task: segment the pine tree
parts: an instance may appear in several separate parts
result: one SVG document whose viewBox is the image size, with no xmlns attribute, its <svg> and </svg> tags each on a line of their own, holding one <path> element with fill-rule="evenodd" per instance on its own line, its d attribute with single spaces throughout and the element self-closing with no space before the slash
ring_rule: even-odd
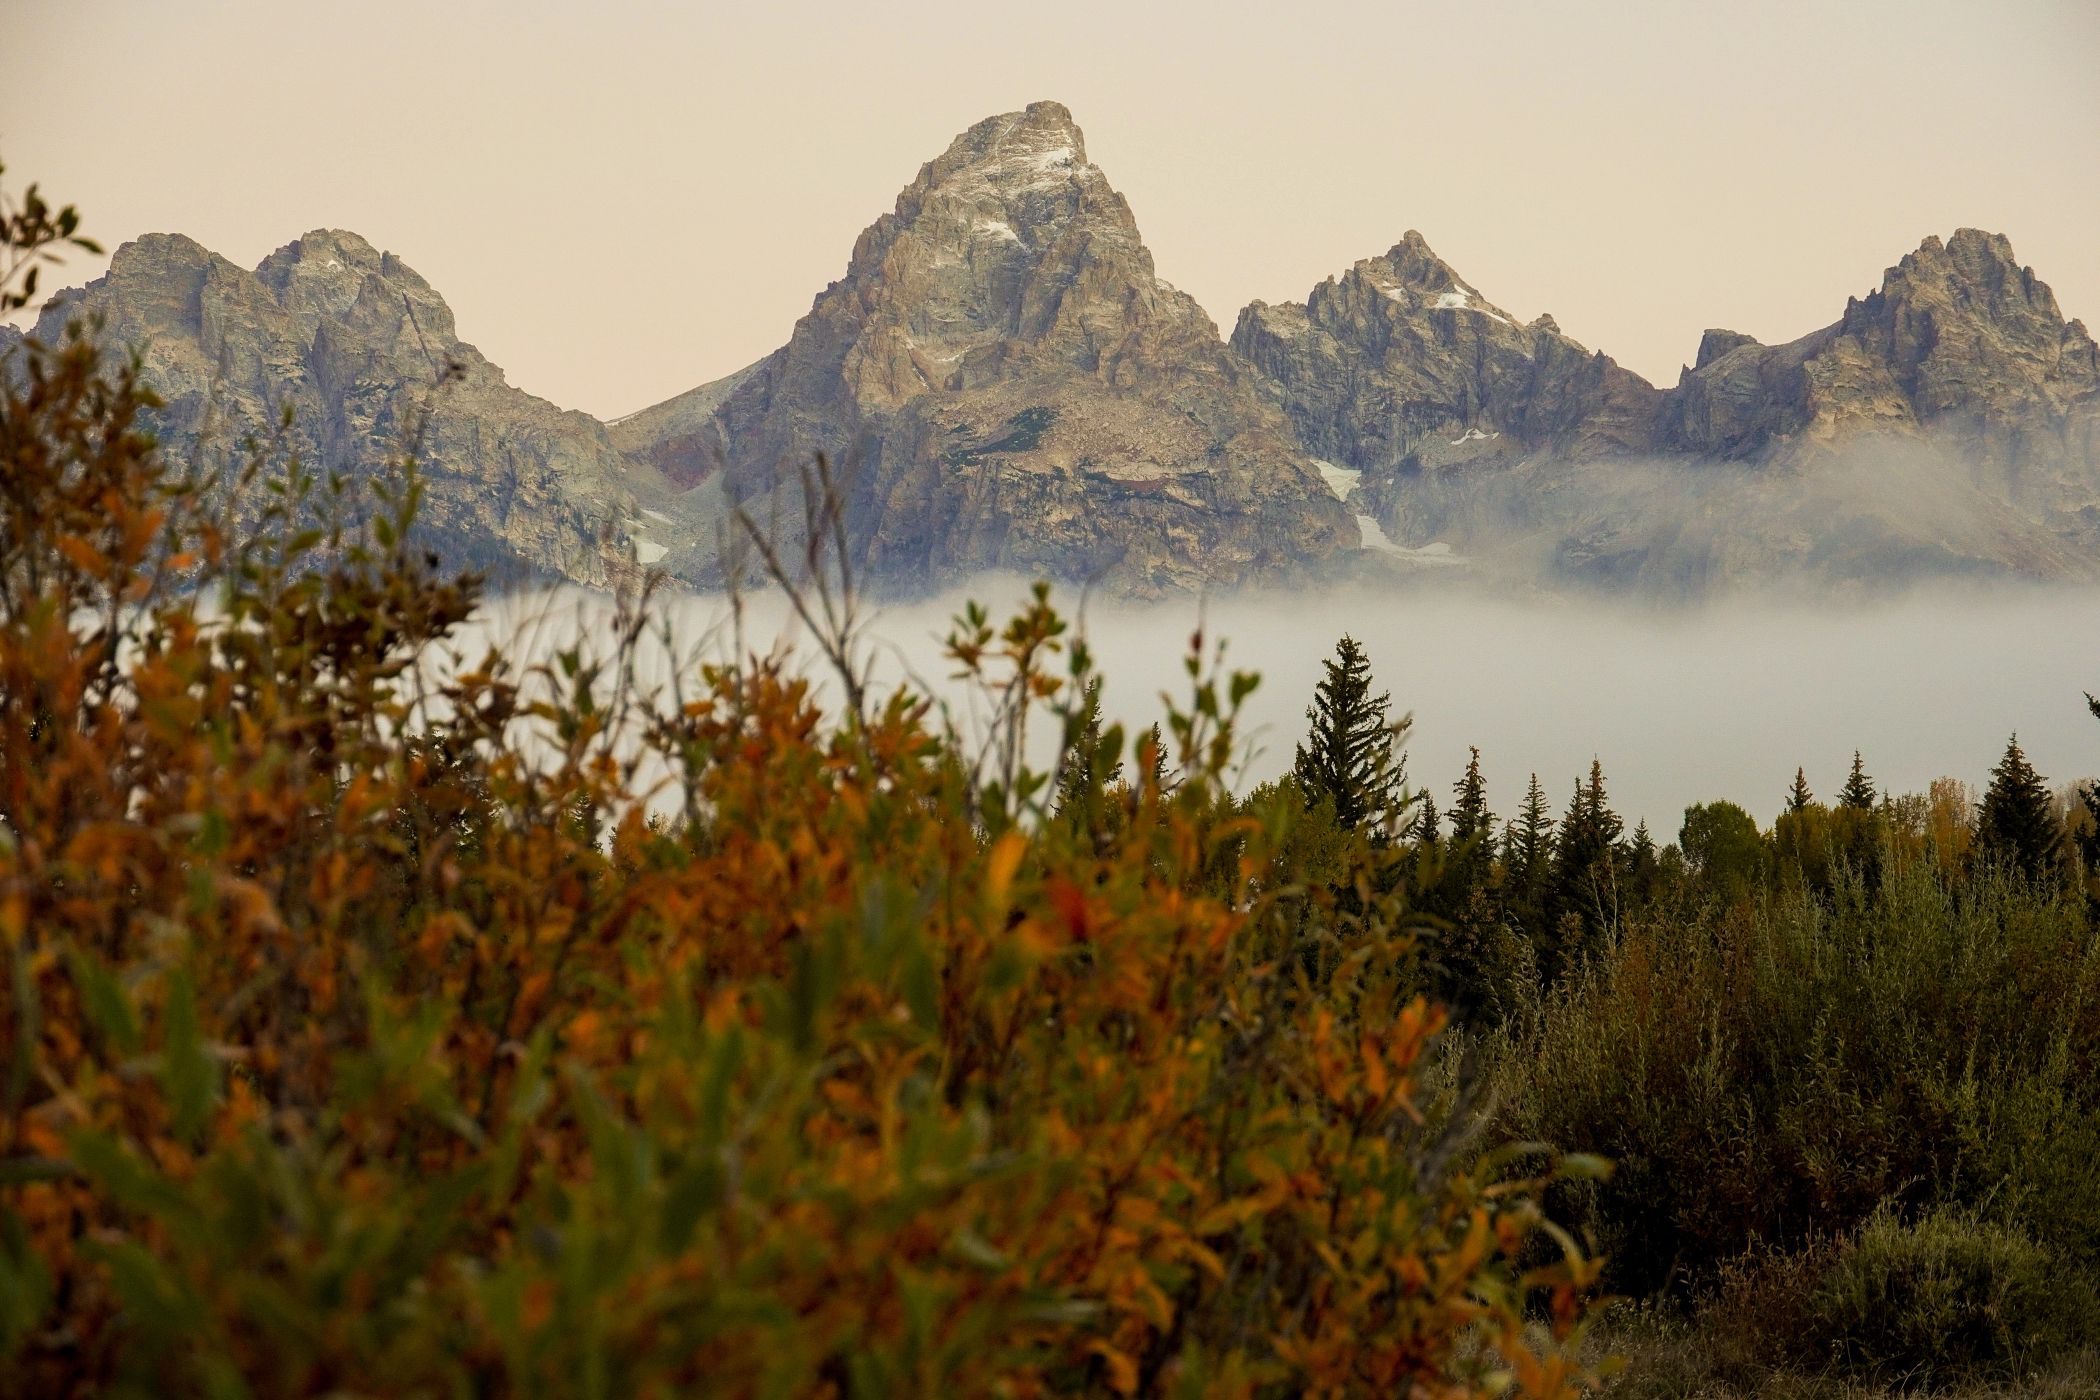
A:
<svg viewBox="0 0 2100 1400">
<path fill-rule="evenodd" d="M 1644 818 L 1637 823 L 1626 850 L 1627 885 L 1631 901 L 1636 905 L 1645 905 L 1653 901 L 1660 878 L 1660 857 Z"/>
<path fill-rule="evenodd" d="M 1146 768 L 1146 777 L 1152 792 L 1160 796 L 1168 795 L 1176 785 L 1170 776 L 1167 766 L 1167 746 L 1160 723 L 1154 722 L 1136 751 L 1136 757 Z"/>
<path fill-rule="evenodd" d="M 1424 791 L 1418 798 L 1419 811 L 1412 825 L 1411 835 L 1419 844 L 1425 854 L 1433 858 L 1438 854 L 1440 845 L 1440 814 L 1430 793 Z"/>
<path fill-rule="evenodd" d="M 1461 898 L 1471 889 L 1486 887 L 1492 866 L 1494 817 L 1488 808 L 1478 747 L 1472 747 L 1464 775 L 1454 786 L 1454 803 L 1450 817 L 1452 856 L 1451 883 Z"/>
<path fill-rule="evenodd" d="M 1865 772 L 1860 752 L 1856 750 L 1849 776 L 1839 795 L 1839 806 L 1856 811 L 1871 811 L 1875 808 L 1877 797 L 1875 785 Z"/>
<path fill-rule="evenodd" d="M 2061 859 L 2062 835 L 2047 782 L 2033 769 L 2013 735 L 1999 764 L 1995 768 L 1981 808 L 1977 843 L 1989 856 L 2034 879 L 2053 872 Z"/>
<path fill-rule="evenodd" d="M 1517 816 L 1505 827 L 1505 861 L 1512 886 L 1522 888 L 1534 887 L 1542 877 L 1551 856 L 1551 845 L 1554 822 L 1548 813 L 1545 794 L 1537 776 L 1534 772 L 1529 778 L 1526 796 Z"/>
<path fill-rule="evenodd" d="M 1594 760 L 1586 783 L 1578 779 L 1567 815 L 1562 820 L 1549 887 L 1546 914 L 1550 945 L 1542 950 L 1541 964 L 1551 977 L 1572 967 L 1586 947 L 1614 922 L 1618 908 L 1617 845 L 1624 824 L 1608 805 L 1600 762 Z"/>
<path fill-rule="evenodd" d="M 1806 810 L 1813 801 L 1813 795 L 1805 780 L 1805 770 L 1797 765 L 1797 773 L 1788 797 L 1787 812 L 1797 815 Z"/>
<path fill-rule="evenodd" d="M 1516 817 L 1505 827 L 1505 903 L 1512 920 L 1536 942 L 1544 941 L 1543 912 L 1546 882 L 1552 859 L 1554 821 L 1549 814 L 1545 794 L 1535 772 L 1529 778 L 1526 795 Z"/>
<path fill-rule="evenodd" d="M 1100 799 L 1120 778 L 1123 768 L 1121 753 L 1122 730 L 1118 727 L 1103 733 L 1099 677 L 1088 683 L 1062 766 L 1052 811 L 1059 816 L 1083 824 L 1094 819 Z"/>
<path fill-rule="evenodd" d="M 2079 787 L 2079 795 L 2086 810 L 2087 818 L 2078 842 L 2078 852 L 2086 869 L 2088 898 L 2094 918 L 2100 921 L 2100 781 L 2087 781 Z M 2088 693 L 2086 697 L 2091 711 L 2096 719 L 2100 719 L 2100 699 Z"/>
<path fill-rule="evenodd" d="M 1343 635 L 1316 688 L 1314 704 L 1306 711 L 1311 727 L 1306 742 L 1297 749 L 1293 774 L 1309 802 L 1331 801 L 1338 823 L 1353 829 L 1398 814 L 1404 780 L 1404 758 L 1397 748 L 1409 721 L 1389 722 L 1390 695 L 1372 695 L 1370 665 L 1364 650 L 1349 636 Z"/>
<path fill-rule="evenodd" d="M 1463 842 L 1477 840 L 1483 843 L 1491 840 L 1494 818 L 1487 808 L 1485 783 L 1481 768 L 1479 748 L 1473 746 L 1469 751 L 1468 765 L 1461 779 L 1453 785 L 1454 803 L 1450 813 L 1453 841 Z"/>
</svg>

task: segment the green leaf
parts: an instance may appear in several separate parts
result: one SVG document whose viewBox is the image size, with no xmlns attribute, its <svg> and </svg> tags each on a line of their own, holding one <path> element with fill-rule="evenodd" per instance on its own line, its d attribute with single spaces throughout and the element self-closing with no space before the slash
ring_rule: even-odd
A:
<svg viewBox="0 0 2100 1400">
<path fill-rule="evenodd" d="M 203 1321 L 199 1298 L 176 1281 L 159 1260 L 136 1241 L 125 1239 L 112 1242 L 92 1241 L 84 1246 L 85 1251 L 100 1259 L 109 1270 L 111 1284 L 125 1312 L 126 1320 L 167 1344 L 197 1344 L 203 1340 L 195 1335 Z"/>
<path fill-rule="evenodd" d="M 720 1162 L 710 1157 L 687 1166 L 672 1179 L 663 1201 L 659 1237 L 660 1249 L 666 1257 L 682 1254 L 691 1242 L 701 1219 L 718 1207 L 725 1195 L 726 1175 Z"/>
<path fill-rule="evenodd" d="M 168 975 L 168 988 L 164 1016 L 165 1035 L 160 1067 L 163 1086 L 170 1098 L 176 1132 L 195 1146 L 200 1145 L 218 1090 L 219 1071 L 204 1042 L 197 1009 L 194 985 L 187 968 L 177 968 Z"/>
<path fill-rule="evenodd" d="M 90 1022 L 118 1055 L 129 1057 L 138 1053 L 141 1046 L 141 1035 L 138 1017 L 129 997 L 114 975 L 95 954 L 70 944 L 66 950 L 68 968 Z"/>
</svg>

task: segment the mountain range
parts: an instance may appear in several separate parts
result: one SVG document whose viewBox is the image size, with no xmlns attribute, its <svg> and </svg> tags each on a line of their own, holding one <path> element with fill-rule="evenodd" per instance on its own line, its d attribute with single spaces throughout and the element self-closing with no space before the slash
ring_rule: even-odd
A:
<svg viewBox="0 0 2100 1400">
<path fill-rule="evenodd" d="M 1314 287 L 1302 303 L 1248 305 L 1227 340 L 1193 299 L 1159 277 L 1127 203 L 1093 163 L 1067 109 L 1044 101 L 974 125 L 917 174 L 774 353 L 735 374 L 608 424 L 523 393 L 458 334 L 445 301 L 401 260 L 344 231 L 311 232 L 247 271 L 178 235 L 151 235 L 120 247 L 106 276 L 48 303 L 31 334 L 48 341 L 86 315 L 115 343 L 137 347 L 165 403 L 158 430 L 174 453 L 235 453 L 249 435 L 355 481 L 411 449 L 423 466 L 430 540 L 453 561 L 515 580 L 566 579 L 602 586 L 651 567 L 703 588 L 750 574 L 752 527 L 789 559 L 802 556 L 812 463 L 825 460 L 847 564 L 884 591 L 924 592 L 989 569 L 1088 582 L 1129 597 L 1354 578 L 1386 583 L 1464 577 L 1508 586 L 1695 597 L 1761 583 L 1851 591 L 1944 576 L 2100 580 L 2100 349 L 2000 235 L 1969 229 L 1926 239 L 1830 325 L 1781 346 L 1709 329 L 1675 385 L 1660 389 L 1541 318 L 1520 323 L 1442 261 L 1418 232 Z M 0 357 L 21 335 L 0 327 Z"/>
</svg>

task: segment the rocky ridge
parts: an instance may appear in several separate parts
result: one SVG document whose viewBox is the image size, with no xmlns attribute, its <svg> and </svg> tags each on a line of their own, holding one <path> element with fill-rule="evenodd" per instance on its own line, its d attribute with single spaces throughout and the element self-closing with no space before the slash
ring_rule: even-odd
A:
<svg viewBox="0 0 2100 1400">
<path fill-rule="evenodd" d="M 155 428 L 173 461 L 237 461 L 251 436 L 279 460 L 294 454 L 320 479 L 340 472 L 355 489 L 413 450 L 426 488 L 422 518 L 426 541 L 455 566 L 481 568 L 504 580 L 561 578 L 602 585 L 632 563 L 636 485 L 649 485 L 597 421 L 509 386 L 502 371 L 458 337 L 451 310 L 423 277 L 353 233 L 318 229 L 245 269 L 179 235 L 150 235 L 119 247 L 105 276 L 46 305 L 31 334 L 53 344 L 78 317 L 99 321 L 104 342 L 142 352 L 145 377 L 165 401 Z"/>
<path fill-rule="evenodd" d="M 1304 305 L 1251 305 L 1241 315 L 1232 343 L 1259 371 L 1308 451 L 1360 475 L 1353 500 L 1398 544 L 1455 550 L 1492 575 L 1671 594 L 1708 592 L 1755 580 L 1865 586 L 1936 575 L 2100 578 L 2100 380 L 2093 341 L 1999 235 L 1963 229 L 1945 243 L 1930 237 L 1832 325 L 1784 346 L 1765 346 L 1735 331 L 1709 330 L 1676 386 L 1665 392 L 1562 335 L 1548 316 L 1524 325 L 1482 298 L 1415 236 L 1315 288 Z"/>
</svg>

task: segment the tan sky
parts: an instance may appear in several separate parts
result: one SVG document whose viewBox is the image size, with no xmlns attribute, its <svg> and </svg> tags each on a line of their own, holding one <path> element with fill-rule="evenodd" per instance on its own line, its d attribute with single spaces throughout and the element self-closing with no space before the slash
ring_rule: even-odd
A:
<svg viewBox="0 0 2100 1400">
<path fill-rule="evenodd" d="M 1526 317 L 1550 310 L 1568 333 L 1667 384 L 1709 325 L 1785 340 L 1828 322 L 1923 236 L 1971 223 L 2007 233 L 2072 313 L 2100 323 L 2100 4 L 2093 0 L 1523 3 L 1376 4 L 1362 0 L 971 3 L 395 3 L 0 0 L 0 154 L 10 171 L 82 206 L 91 231 L 111 244 L 154 230 L 185 232 L 246 266 L 313 226 L 347 226 L 405 257 L 452 302 L 462 333 L 534 393 L 611 417 L 730 371 L 774 348 L 916 169 L 973 120 L 1047 96 L 1073 108 L 1096 161 L 1131 202 L 1163 275 L 1197 296 L 1226 330 L 1247 299 L 1288 300 L 1414 227 L 1485 296 Z"/>
</svg>

